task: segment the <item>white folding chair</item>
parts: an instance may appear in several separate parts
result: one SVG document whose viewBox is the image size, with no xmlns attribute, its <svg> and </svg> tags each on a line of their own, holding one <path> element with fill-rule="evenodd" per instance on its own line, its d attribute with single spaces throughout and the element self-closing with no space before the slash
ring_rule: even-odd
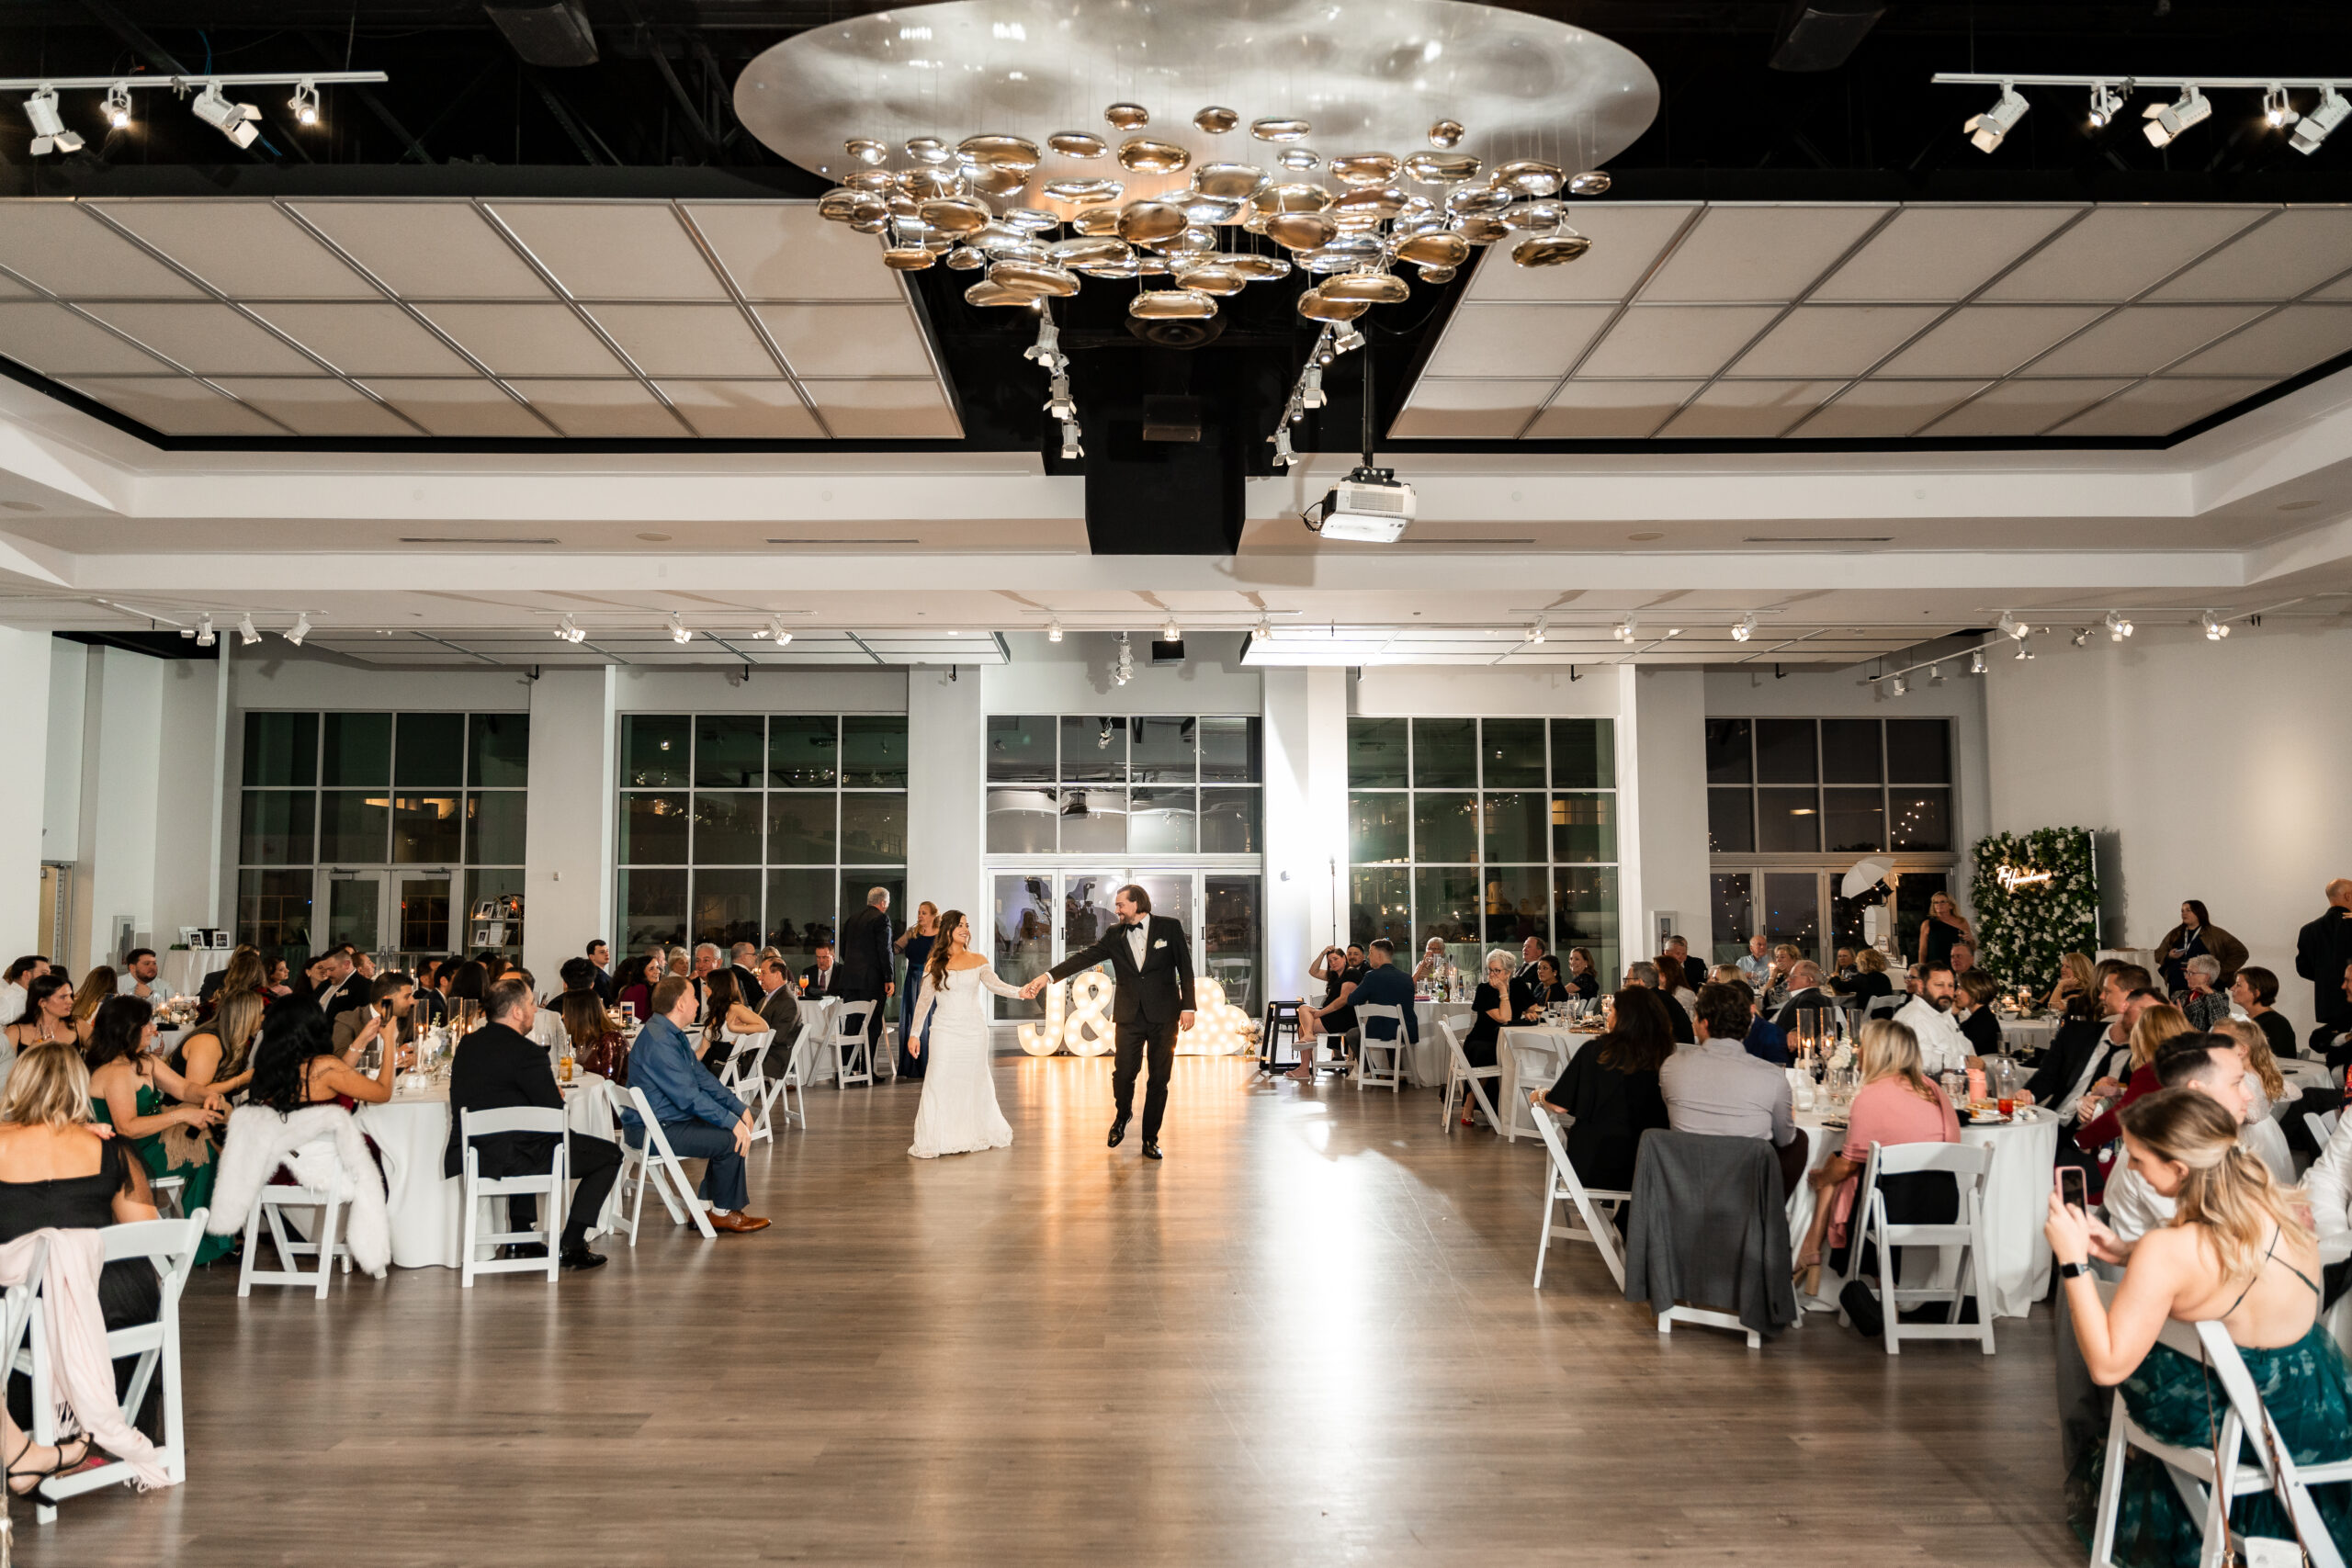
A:
<svg viewBox="0 0 2352 1568">
<path fill-rule="evenodd" d="M 1393 1004 L 1359 1004 L 1356 1009 L 1359 1023 L 1355 1082 L 1360 1091 L 1368 1085 L 1391 1088 L 1392 1093 L 1400 1090 L 1405 1079 L 1405 1053 L 1408 1047 L 1403 1006 Z M 1374 1023 L 1385 1021 L 1389 1031 L 1385 1036 L 1374 1032 Z M 1374 1055 L 1385 1057 L 1385 1066 Z"/>
<path fill-rule="evenodd" d="M 720 1078 L 721 1085 L 741 1100 L 753 1116 L 753 1142 L 773 1136 L 766 1113 L 767 1089 L 762 1072 L 763 1060 L 772 1044 L 775 1035 L 773 1030 L 738 1036 Z"/>
<path fill-rule="evenodd" d="M 159 1210 L 160 1217 L 172 1218 L 180 1217 L 180 1203 L 185 1186 L 185 1178 L 179 1176 L 150 1177 L 149 1184 L 153 1199 Z"/>
<path fill-rule="evenodd" d="M 893 1081 L 897 1081 L 896 1044 L 899 1027 L 885 1021 L 878 1025 L 872 1047 L 869 1070 L 877 1080 L 886 1069 Z M 887 1003 L 876 1002 L 871 1005 L 878 1009 L 886 1008 Z"/>
<path fill-rule="evenodd" d="M 1630 1190 L 1587 1190 L 1577 1174 L 1566 1152 L 1559 1128 L 1574 1120 L 1539 1106 L 1531 1105 L 1532 1119 L 1544 1145 L 1550 1167 L 1533 1284 L 1540 1291 L 1550 1239 L 1581 1241 L 1595 1246 L 1621 1292 L 1624 1281 L 1623 1261 L 1613 1220 L 1631 1198 Z M 1553 1224 L 1555 1204 L 1567 1202 L 1582 1224 Z"/>
<path fill-rule="evenodd" d="M 0 1296 L 0 1367 L 15 1368 L 28 1329 L 32 1305 L 39 1292 L 46 1266 L 47 1239 L 36 1239 L 28 1257 L 27 1272 L 22 1280 Z M 10 1498 L 0 1494 L 0 1564 L 12 1561 L 13 1521 L 10 1516 Z"/>
<path fill-rule="evenodd" d="M 838 1088 L 845 1089 L 852 1082 L 872 1085 L 875 1081 L 871 1051 L 865 1030 L 867 1018 L 878 1003 L 865 1001 L 843 1002 L 835 1016 L 831 1044 L 835 1055 Z"/>
<path fill-rule="evenodd" d="M 1536 1132 L 1525 1091 L 1537 1088 L 1547 1088 L 1564 1068 L 1555 1037 L 1544 1033 L 1506 1030 L 1498 1037 L 1498 1065 L 1503 1052 L 1510 1052 L 1519 1093 L 1503 1103 L 1502 1130 L 1507 1141 L 1515 1143 L 1518 1136 Z M 1496 1092 L 1499 1098 L 1503 1092 L 1498 1080 Z"/>
<path fill-rule="evenodd" d="M 630 1087 L 625 1094 L 642 1124 L 642 1147 L 631 1147 L 625 1134 L 619 1139 L 623 1160 L 620 1180 L 629 1196 L 628 1226 L 634 1247 L 644 1188 L 650 1177 L 674 1224 L 693 1223 L 706 1239 L 716 1239 L 716 1229 L 710 1224 L 703 1201 L 697 1197 L 640 1087 Z M 621 1205 L 616 1203 L 616 1231 Z"/>
<path fill-rule="evenodd" d="M 784 1071 L 771 1079 L 765 1092 L 768 1106 L 781 1101 L 786 1127 L 797 1119 L 806 1132 L 806 1089 L 819 1034 L 813 1024 L 805 1018 L 798 1025 Z M 793 1105 L 796 1095 L 801 1103 L 797 1111 Z"/>
<path fill-rule="evenodd" d="M 2312 1568 L 2344 1568 L 2343 1560 L 2309 1492 L 2311 1486 L 2352 1481 L 2352 1458 L 2318 1463 L 2297 1465 L 2257 1390 L 2237 1348 L 2219 1321 L 2205 1321 L 2193 1325 L 2208 1365 L 2227 1392 L 2232 1416 L 2248 1435 L 2262 1485 L 2253 1488 L 2232 1487 L 2233 1492 L 2269 1489 L 2280 1495 L 2306 1547 Z M 2209 1517 L 2206 1534 L 2209 1552 L 2224 1531 Z"/>
<path fill-rule="evenodd" d="M 102 1227 L 106 1262 L 144 1258 L 157 1270 L 160 1287 L 158 1314 L 153 1321 L 110 1331 L 106 1337 L 108 1359 L 138 1358 L 121 1404 L 126 1418 L 133 1422 L 160 1372 L 163 1438 L 156 1450 L 170 1484 L 187 1480 L 187 1440 L 181 1383 L 181 1355 L 178 1304 L 197 1252 L 204 1239 L 209 1210 L 200 1208 L 188 1217 Z M 8 1363 L 30 1377 L 35 1442 L 51 1447 L 57 1442 L 58 1397 L 52 1382 L 41 1304 L 36 1292 L 28 1317 L 28 1343 Z M 53 1522 L 56 1502 L 130 1479 L 129 1464 L 119 1461 L 50 1480 L 35 1489 L 36 1521 Z"/>
<path fill-rule="evenodd" d="M 560 1280 L 560 1240 L 566 1209 L 568 1145 L 563 1111 L 527 1105 L 485 1111 L 461 1108 L 458 1113 L 462 1157 L 461 1288 L 470 1288 L 478 1273 L 543 1271 L 549 1284 Z M 555 1140 L 549 1170 L 493 1179 L 481 1176 L 477 1138 L 509 1134 L 553 1134 Z M 481 1229 L 483 1203 L 519 1195 L 539 1196 L 539 1224 L 529 1228 Z M 503 1245 L 543 1245 L 544 1257 L 480 1258 L 481 1249 Z"/>
<path fill-rule="evenodd" d="M 2304 1116 L 2306 1125 L 2319 1149 L 2324 1152 L 2332 1139 L 2338 1124 L 2339 1111 L 2314 1112 L 2305 1111 Z"/>
<path fill-rule="evenodd" d="M 1455 1021 L 1446 1021 L 1438 1025 L 1447 1043 L 1450 1060 L 1448 1079 L 1442 1101 L 1442 1128 L 1450 1134 L 1453 1126 L 1456 1088 L 1464 1088 L 1498 1130 L 1503 1125 L 1482 1082 L 1492 1081 L 1498 1087 L 1502 1070 L 1499 1065 L 1484 1067 L 1472 1067 L 1464 1052 L 1460 1027 Z"/>
<path fill-rule="evenodd" d="M 1872 1144 L 1849 1222 L 1848 1280 L 1858 1276 L 1863 1245 L 1875 1242 L 1878 1292 L 1884 1321 L 1883 1336 L 1888 1355 L 1897 1355 L 1902 1338 L 1974 1338 L 1987 1356 L 1996 1353 L 1984 1219 L 1984 1193 L 1995 1152 L 1989 1145 L 1930 1143 L 1883 1145 Z M 1883 1178 L 1927 1172 L 1950 1173 L 1958 1189 L 1959 1207 L 1955 1220 L 1939 1224 L 1891 1224 L 1880 1182 Z M 1906 1247 L 1938 1247 L 1948 1285 L 1898 1286 L 1896 1248 Z M 1948 1320 L 1942 1324 L 1904 1324 L 1900 1313 L 1905 1306 L 1939 1301 L 1948 1303 Z M 1977 1296 L 1977 1323 L 1958 1322 L 1964 1297 Z"/>
<path fill-rule="evenodd" d="M 326 1295 L 331 1279 L 331 1259 L 340 1258 L 345 1274 L 351 1267 L 348 1247 L 334 1238 L 343 1201 L 334 1190 L 266 1183 L 257 1192 L 248 1213 L 238 1291 L 240 1297 L 249 1296 L 254 1284 L 309 1286 L 320 1299 Z M 258 1267 L 260 1230 L 265 1219 L 280 1264 L 275 1270 Z M 283 1214 L 288 1208 L 312 1211 L 310 1239 L 289 1231 Z M 319 1266 L 312 1271 L 300 1268 L 300 1258 L 315 1256 Z M 316 1141 L 333 1145 L 331 1138 Z"/>
</svg>

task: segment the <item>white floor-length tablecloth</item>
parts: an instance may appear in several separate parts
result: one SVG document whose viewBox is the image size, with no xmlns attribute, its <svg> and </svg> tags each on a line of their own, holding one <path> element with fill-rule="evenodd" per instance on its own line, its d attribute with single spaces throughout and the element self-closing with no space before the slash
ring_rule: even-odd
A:
<svg viewBox="0 0 2352 1568">
<path fill-rule="evenodd" d="M 1464 1027 L 1473 1011 L 1467 1002 L 1417 999 L 1414 1004 L 1419 1039 L 1406 1054 L 1406 1080 L 1417 1087 L 1442 1087 L 1448 1078 L 1449 1063 L 1444 1038 L 1438 1029 L 1439 1022 L 1450 1020 L 1464 1021 Z"/>
<path fill-rule="evenodd" d="M 1527 1104 L 1528 1090 L 1550 1087 L 1579 1048 L 1597 1036 L 1550 1027 L 1510 1026 L 1501 1031 L 1497 1060 L 1502 1070 L 1500 1097 L 1497 1108 L 1510 1133 L 1518 1136 L 1537 1136 Z"/>
<path fill-rule="evenodd" d="M 167 995 L 198 996 L 205 978 L 212 973 L 225 969 L 232 954 L 232 949 L 173 949 L 161 956 L 158 979 Z"/>
</svg>

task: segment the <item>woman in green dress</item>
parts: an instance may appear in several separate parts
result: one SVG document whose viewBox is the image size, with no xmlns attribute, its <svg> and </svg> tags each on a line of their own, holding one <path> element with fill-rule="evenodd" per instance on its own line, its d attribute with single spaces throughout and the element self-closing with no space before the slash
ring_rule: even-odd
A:
<svg viewBox="0 0 2352 1568">
<path fill-rule="evenodd" d="M 220 1095 L 193 1085 L 153 1053 L 155 1034 L 151 1003 L 134 997 L 116 996 L 101 1003 L 93 1018 L 86 1056 L 94 1113 L 122 1134 L 152 1177 L 177 1176 L 184 1179 L 179 1206 L 184 1214 L 209 1206 L 217 1171 L 217 1149 L 209 1133 L 227 1111 Z M 195 1262 L 206 1265 L 232 1249 L 234 1235 L 209 1235 L 199 1247 Z"/>
<path fill-rule="evenodd" d="M 2123 1139 L 2133 1170 L 2176 1207 L 2174 1222 L 2126 1247 L 2102 1224 L 2052 1196 L 2045 1232 L 2062 1270 L 2095 1256 L 2127 1267 L 2110 1304 L 2102 1303 L 2091 1274 L 2071 1272 L 2064 1284 L 2075 1335 L 2091 1379 L 2116 1389 L 2134 1420 L 2153 1437 L 2180 1448 L 2210 1450 L 2228 1411 L 2227 1398 L 2203 1365 L 2156 1341 L 2165 1322 L 2220 1322 L 2236 1347 L 2295 1463 L 2335 1462 L 2352 1454 L 2352 1381 L 2344 1356 L 2318 1319 L 2321 1303 L 2317 1243 L 2292 1190 L 2278 1185 L 2259 1158 L 2239 1146 L 2236 1117 L 2205 1092 L 2186 1085 L 2142 1098 L 2121 1111 Z M 2154 1456 L 2132 1450 L 2122 1482 L 2113 1559 L 2120 1563 L 2191 1567 L 2199 1562 L 2202 1529 Z M 2087 1445 L 2069 1485 L 2069 1517 L 2086 1543 L 2091 1539 L 2104 1458 L 2104 1442 Z M 2296 1531 L 2275 1495 L 2239 1497 L 2231 1512 L 2231 1528 L 2241 1534 L 2293 1540 Z M 2312 1488 L 2324 1525 L 2340 1552 L 2352 1552 L 2352 1483 Z"/>
</svg>

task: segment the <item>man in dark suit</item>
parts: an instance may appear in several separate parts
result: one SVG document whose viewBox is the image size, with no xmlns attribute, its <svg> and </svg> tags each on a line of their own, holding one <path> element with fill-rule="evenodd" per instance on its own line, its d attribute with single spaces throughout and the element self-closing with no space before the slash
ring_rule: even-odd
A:
<svg viewBox="0 0 2352 1568">
<path fill-rule="evenodd" d="M 586 945 L 584 957 L 594 972 L 593 985 L 599 1000 L 609 1009 L 614 1001 L 616 984 L 611 972 L 611 950 L 604 940 L 598 938 Z"/>
<path fill-rule="evenodd" d="M 884 1001 L 895 993 L 895 949 L 888 913 L 890 898 L 888 889 L 877 886 L 869 889 L 866 905 L 843 921 L 836 993 L 846 1001 Z M 870 1009 L 866 1024 L 869 1051 L 878 1037 L 884 1007 Z"/>
<path fill-rule="evenodd" d="M 762 1076 L 772 1080 L 786 1075 L 800 1027 L 798 989 L 781 958 L 770 957 L 756 964 L 752 1004 L 773 1033 L 770 1048 L 762 1064 Z"/>
<path fill-rule="evenodd" d="M 738 942 L 732 945 L 728 967 L 733 972 L 739 996 L 749 1005 L 756 1005 L 753 1000 L 762 993 L 757 976 L 757 948 L 750 942 Z"/>
<path fill-rule="evenodd" d="M 1788 999 L 1774 1019 L 1775 1025 L 1784 1033 L 1796 1029 L 1798 1011 L 1811 1010 L 1827 1017 L 1838 1003 L 1822 989 L 1823 976 L 1818 965 L 1811 960 L 1801 960 L 1792 968 L 1789 978 L 1792 990 Z"/>
<path fill-rule="evenodd" d="M 458 1177 L 462 1170 L 461 1113 L 534 1106 L 561 1111 L 563 1102 L 549 1065 L 548 1051 L 527 1035 L 536 1008 L 530 986 L 517 979 L 503 979 L 490 987 L 483 1008 L 490 1021 L 459 1040 L 449 1072 L 450 1131 L 444 1159 L 444 1176 Z M 567 1173 L 578 1182 L 560 1238 L 560 1264 L 567 1269 L 594 1269 L 606 1261 L 586 1247 L 586 1230 L 599 1216 L 619 1170 L 618 1147 L 610 1141 L 573 1132 L 566 1134 Z M 477 1139 L 478 1169 L 487 1179 L 546 1172 L 552 1165 L 554 1135 L 517 1133 Z M 523 1229 L 537 1212 L 534 1195 L 509 1197 L 509 1229 Z"/>
<path fill-rule="evenodd" d="M 321 978 L 313 999 L 331 1026 L 343 1011 L 369 1005 L 372 985 L 357 974 L 353 950 L 346 943 L 322 954 L 313 966 Z"/>
<path fill-rule="evenodd" d="M 842 976 L 832 943 L 820 941 L 813 951 L 814 962 L 802 972 L 806 984 L 802 994 L 805 998 L 812 1001 L 841 995 L 840 987 Z"/>
<path fill-rule="evenodd" d="M 1181 923 L 1171 918 L 1151 916 L 1149 894 L 1131 884 L 1118 890 L 1114 908 L 1121 923 L 1098 942 L 1027 983 L 1022 994 L 1034 998 L 1046 986 L 1102 963 L 1111 964 L 1114 981 L 1115 1065 L 1114 1081 L 1115 1114 L 1108 1134 L 1109 1147 L 1122 1143 L 1132 1111 L 1134 1082 L 1148 1053 L 1150 1075 L 1143 1113 L 1142 1151 L 1145 1159 L 1162 1159 L 1159 1140 L 1178 1032 L 1194 1023 L 1194 991 L 1189 941 Z"/>
<path fill-rule="evenodd" d="M 2352 1027 L 2352 998 L 2347 998 L 2345 984 L 2346 965 L 2352 964 L 2352 878 L 2339 878 L 2328 883 L 2325 892 L 2329 906 L 2321 916 L 2299 931 L 2296 973 L 2313 983 L 2315 1028 L 2309 1040 L 2314 1055 L 2323 1054 L 2335 1036 Z"/>
</svg>

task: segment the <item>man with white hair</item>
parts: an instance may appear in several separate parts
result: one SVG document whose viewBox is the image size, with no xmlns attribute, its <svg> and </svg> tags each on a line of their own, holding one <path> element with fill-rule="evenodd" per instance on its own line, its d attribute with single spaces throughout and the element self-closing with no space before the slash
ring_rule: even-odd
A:
<svg viewBox="0 0 2352 1568">
<path fill-rule="evenodd" d="M 1411 978 L 1418 985 L 1430 983 L 1442 972 L 1448 960 L 1444 940 L 1441 937 L 1431 936 L 1425 943 L 1420 959 L 1412 972 Z"/>
<path fill-rule="evenodd" d="M 835 993 L 847 1001 L 882 1002 L 894 994 L 895 953 L 888 913 L 891 898 L 888 888 L 877 886 L 868 889 L 865 906 L 843 921 L 838 959 L 842 976 Z M 878 1037 L 884 1007 L 876 1005 L 867 1012 L 867 1037 L 870 1050 Z"/>
<path fill-rule="evenodd" d="M 1799 1010 L 1812 1010 L 1825 1014 L 1837 1004 L 1823 989 L 1824 976 L 1818 964 L 1811 959 L 1802 959 L 1792 967 L 1788 978 L 1790 996 L 1774 1019 L 1775 1025 L 1784 1033 L 1796 1028 Z"/>
</svg>

